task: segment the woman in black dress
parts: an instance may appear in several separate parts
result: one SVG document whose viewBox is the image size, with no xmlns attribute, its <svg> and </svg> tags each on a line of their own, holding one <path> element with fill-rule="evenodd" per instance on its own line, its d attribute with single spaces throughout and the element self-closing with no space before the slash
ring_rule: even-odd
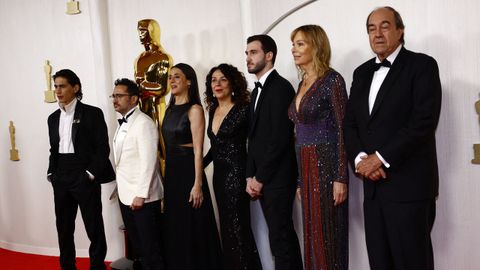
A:
<svg viewBox="0 0 480 270">
<path fill-rule="evenodd" d="M 209 122 L 207 133 L 211 143 L 211 148 L 204 160 L 205 167 L 213 160 L 214 165 L 213 184 L 219 213 L 221 237 L 223 246 L 222 264 L 224 269 L 233 270 L 254 270 L 262 268 L 250 225 L 249 198 L 245 191 L 246 185 L 245 169 L 246 165 L 246 141 L 248 129 L 248 106 L 249 94 L 245 77 L 236 67 L 228 64 L 222 64 L 211 69 L 206 79 L 206 86 L 205 99 L 209 113 Z"/>
<path fill-rule="evenodd" d="M 165 259 L 168 270 L 211 270 L 222 269 L 220 259 L 221 250 L 209 191 L 203 170 L 202 160 L 205 124 L 203 109 L 200 100 L 196 75 L 192 67 L 186 64 L 180 63 L 170 69 L 169 80 L 172 96 L 162 124 L 162 133 L 166 147 L 166 166 L 164 191 L 165 213 L 164 217 L 165 247 Z"/>
</svg>

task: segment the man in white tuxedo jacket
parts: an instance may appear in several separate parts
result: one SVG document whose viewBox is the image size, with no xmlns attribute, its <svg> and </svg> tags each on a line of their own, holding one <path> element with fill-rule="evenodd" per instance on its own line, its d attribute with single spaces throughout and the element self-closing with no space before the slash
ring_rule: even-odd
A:
<svg viewBox="0 0 480 270">
<path fill-rule="evenodd" d="M 160 169 L 157 153 L 159 138 L 157 127 L 151 118 L 142 112 L 137 106 L 139 98 L 139 89 L 135 82 L 125 78 L 116 80 L 112 97 L 115 110 L 122 115 L 113 142 L 116 172 L 116 177 L 121 214 L 130 240 L 141 261 L 142 269 L 165 269 L 161 253 L 160 234 L 160 200 L 163 196 L 163 188 L 161 180 Z"/>
</svg>

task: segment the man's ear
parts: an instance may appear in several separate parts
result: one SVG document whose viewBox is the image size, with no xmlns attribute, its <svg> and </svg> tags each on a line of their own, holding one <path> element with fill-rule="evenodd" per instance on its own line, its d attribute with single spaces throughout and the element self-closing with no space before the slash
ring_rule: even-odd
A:
<svg viewBox="0 0 480 270">
<path fill-rule="evenodd" d="M 131 96 L 134 98 L 134 104 L 138 104 L 139 102 L 139 96 L 135 95 Z"/>
<path fill-rule="evenodd" d="M 80 86 L 77 84 L 75 84 L 74 87 L 74 92 L 76 93 L 80 90 Z"/>
<path fill-rule="evenodd" d="M 273 57 L 273 52 L 267 52 L 265 56 L 266 56 L 266 60 L 270 62 L 272 61 Z"/>
</svg>

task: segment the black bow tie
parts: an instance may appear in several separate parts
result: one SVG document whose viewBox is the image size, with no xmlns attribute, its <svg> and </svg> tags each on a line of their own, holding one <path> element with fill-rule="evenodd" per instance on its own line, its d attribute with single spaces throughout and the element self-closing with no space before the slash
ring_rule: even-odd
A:
<svg viewBox="0 0 480 270">
<path fill-rule="evenodd" d="M 255 88 L 262 88 L 262 84 L 258 81 L 253 84 L 255 84 Z"/>
<path fill-rule="evenodd" d="M 121 117 L 123 118 L 117 119 L 117 120 L 120 126 L 124 123 L 128 122 L 127 121 L 125 117 Z"/>
<path fill-rule="evenodd" d="M 386 67 L 390 68 L 391 67 L 391 63 L 386 59 L 383 60 L 383 61 L 379 63 L 375 63 L 374 66 L 374 71 L 377 71 L 380 67 L 384 66 L 382 67 Z"/>
<path fill-rule="evenodd" d="M 123 117 L 119 119 L 117 119 L 118 122 L 120 126 L 124 123 L 127 123 L 127 119 L 132 115 L 135 110 L 131 111 L 130 113 Z"/>
</svg>

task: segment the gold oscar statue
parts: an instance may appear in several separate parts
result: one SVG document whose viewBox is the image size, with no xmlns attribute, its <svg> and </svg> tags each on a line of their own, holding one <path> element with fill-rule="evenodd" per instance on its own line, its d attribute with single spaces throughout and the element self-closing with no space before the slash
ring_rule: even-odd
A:
<svg viewBox="0 0 480 270">
<path fill-rule="evenodd" d="M 79 2 L 74 0 L 69 0 L 67 3 L 67 9 L 66 14 L 71 15 L 79 14 L 81 12 L 79 8 Z"/>
<path fill-rule="evenodd" d="M 161 127 L 166 108 L 166 103 L 165 96 L 169 93 L 168 82 L 168 73 L 173 64 L 173 60 L 162 47 L 160 43 L 160 28 L 157 22 L 152 19 L 145 19 L 139 21 L 137 26 L 140 42 L 144 45 L 145 51 L 141 53 L 135 61 L 134 65 L 135 71 L 135 79 L 140 87 L 140 106 L 141 110 L 152 118 L 155 122 L 159 131 L 160 140 L 159 145 L 159 151 L 162 176 L 164 176 L 165 168 L 165 145 L 161 133 Z"/>
<path fill-rule="evenodd" d="M 52 67 L 49 62 L 49 60 L 46 60 L 45 62 L 44 69 L 47 86 L 47 90 L 45 91 L 44 92 L 44 101 L 47 103 L 51 103 L 56 102 L 55 92 L 52 89 L 52 83 L 51 85 L 52 77 L 51 78 L 52 71 Z"/>
<path fill-rule="evenodd" d="M 470 161 L 474 164 L 480 164 L 480 144 L 475 144 L 473 145 L 474 151 L 474 159 L 473 159 Z M 480 116 L 480 100 L 475 103 L 475 108 L 478 115 Z"/>
<path fill-rule="evenodd" d="M 10 121 L 9 129 L 11 145 L 10 154 L 10 160 L 15 161 L 19 161 L 19 154 L 15 144 L 15 127 L 13 121 Z"/>
</svg>

